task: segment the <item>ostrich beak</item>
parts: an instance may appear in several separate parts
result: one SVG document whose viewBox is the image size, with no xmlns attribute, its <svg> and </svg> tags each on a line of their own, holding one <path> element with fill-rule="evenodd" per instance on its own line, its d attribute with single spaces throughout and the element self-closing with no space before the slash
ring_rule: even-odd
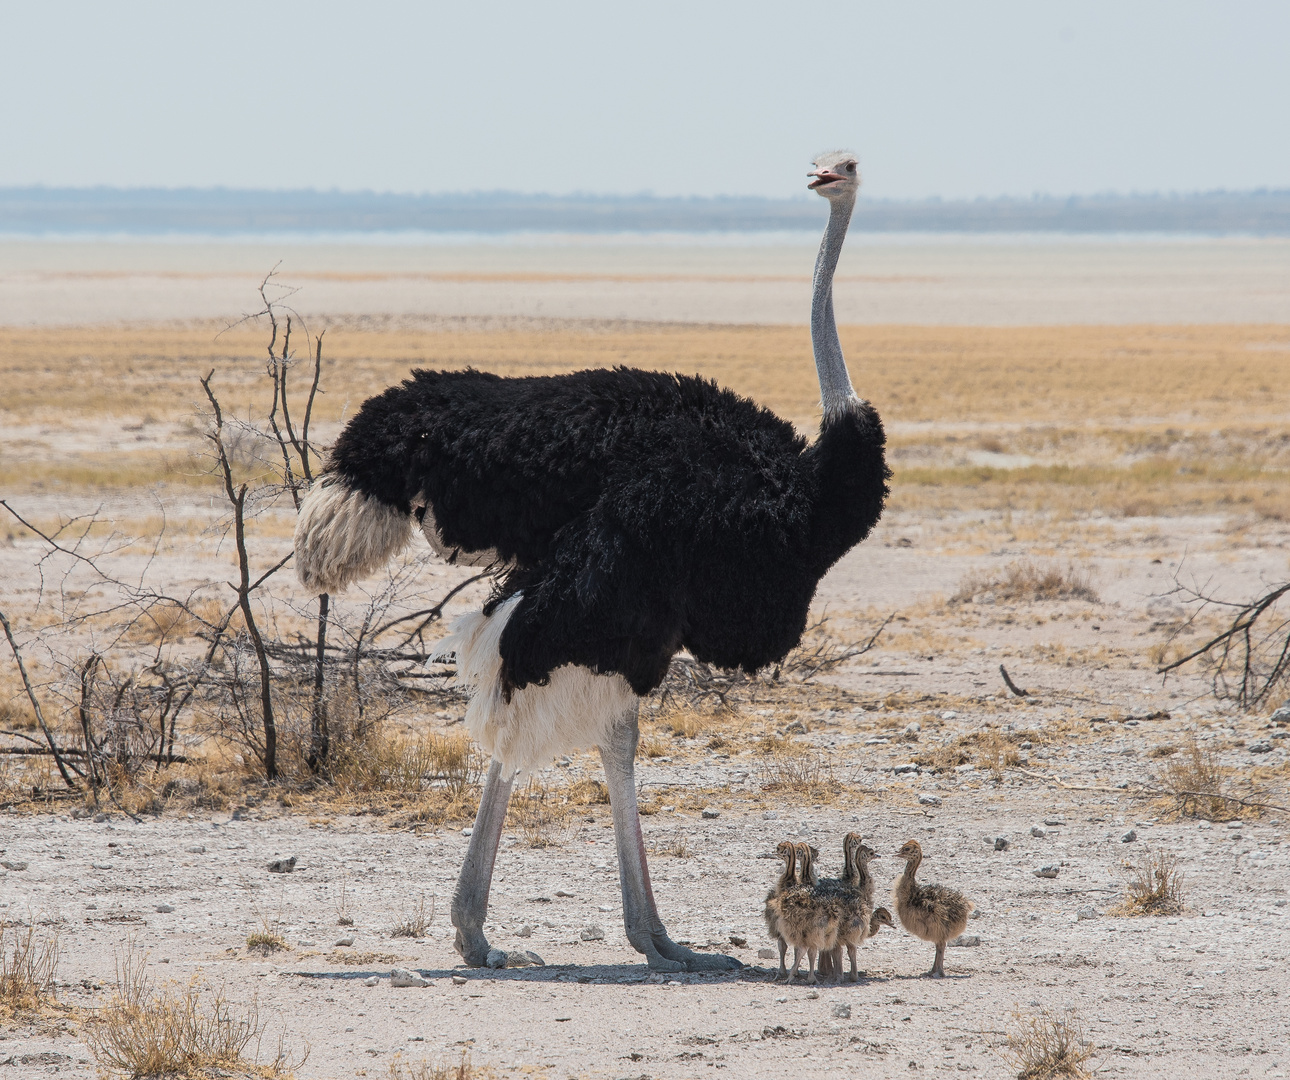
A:
<svg viewBox="0 0 1290 1080">
<path fill-rule="evenodd" d="M 821 168 L 808 173 L 808 177 L 812 177 L 816 178 L 812 182 L 808 184 L 808 189 L 816 189 L 826 184 L 845 180 L 845 177 L 827 168 Z"/>
</svg>

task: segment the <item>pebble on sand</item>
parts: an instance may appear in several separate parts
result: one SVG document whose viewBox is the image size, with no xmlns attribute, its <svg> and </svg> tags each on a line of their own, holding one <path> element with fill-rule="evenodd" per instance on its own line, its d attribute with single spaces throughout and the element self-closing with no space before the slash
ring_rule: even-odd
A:
<svg viewBox="0 0 1290 1080">
<path fill-rule="evenodd" d="M 918 797 L 918 801 L 920 805 L 933 806 L 942 806 L 942 800 L 939 796 L 929 793 L 920 793 Z"/>
<path fill-rule="evenodd" d="M 335 946 L 339 947 L 344 946 L 353 946 L 355 939 L 353 935 L 342 937 L 335 941 Z"/>
<path fill-rule="evenodd" d="M 379 985 L 381 979 L 377 976 L 372 976 L 362 981 L 365 986 L 373 987 Z"/>
<path fill-rule="evenodd" d="M 411 987 L 425 987 L 431 985 L 429 981 L 424 978 L 418 973 L 408 969 L 394 968 L 391 972 L 391 986 L 396 988 Z"/>
<path fill-rule="evenodd" d="M 584 941 L 596 941 L 603 940 L 605 936 L 603 929 L 598 924 L 590 924 L 580 932 L 580 939 Z"/>
<path fill-rule="evenodd" d="M 267 870 L 271 873 L 293 873 L 296 867 L 297 861 L 297 857 L 293 856 L 286 859 L 281 859 L 275 860 L 268 864 Z"/>
<path fill-rule="evenodd" d="M 947 943 L 951 947 L 979 947 L 981 944 L 981 936 L 962 934 Z"/>
<path fill-rule="evenodd" d="M 1010 845 L 1009 841 L 1006 837 L 1000 836 L 994 837 L 993 844 L 994 850 L 999 851 L 1004 851 L 1008 849 Z"/>
<path fill-rule="evenodd" d="M 1031 827 L 1030 834 L 1031 836 L 1037 838 L 1043 838 L 1047 836 L 1047 830 L 1040 826 L 1036 825 Z"/>
<path fill-rule="evenodd" d="M 1038 877 L 1052 879 L 1058 876 L 1060 869 L 1059 865 L 1046 865 L 1033 871 L 1034 875 Z"/>
<path fill-rule="evenodd" d="M 1123 834 L 1120 838 L 1121 843 L 1130 843 L 1137 840 L 1137 835 L 1136 830 L 1130 829 Z"/>
</svg>

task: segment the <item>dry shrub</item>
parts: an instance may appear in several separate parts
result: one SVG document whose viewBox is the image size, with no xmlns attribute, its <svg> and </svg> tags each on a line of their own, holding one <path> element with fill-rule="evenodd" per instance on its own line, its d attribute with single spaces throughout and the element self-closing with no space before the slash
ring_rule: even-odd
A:
<svg viewBox="0 0 1290 1080">
<path fill-rule="evenodd" d="M 136 1078 L 188 1075 L 207 1069 L 255 1070 L 266 1076 L 283 1076 L 292 1068 L 280 1042 L 273 1061 L 262 1067 L 257 1065 L 265 1025 L 259 1018 L 257 1001 L 237 1010 L 219 989 L 206 1001 L 196 979 L 185 986 L 168 985 L 155 989 L 145 970 L 146 956 L 128 944 L 124 957 L 118 957 L 115 994 L 85 1029 L 85 1039 L 100 1068 Z"/>
<path fill-rule="evenodd" d="M 936 772 L 949 772 L 961 765 L 972 764 L 989 771 L 994 779 L 1002 779 L 1004 768 L 1020 765 L 1020 754 L 1016 744 L 1022 739 L 1019 733 L 1004 734 L 993 727 L 959 736 L 948 744 L 915 756 L 913 760 L 923 768 Z"/>
<path fill-rule="evenodd" d="M 147 607 L 130 625 L 124 640 L 141 644 L 155 644 L 172 643 L 195 635 L 203 629 L 219 623 L 224 613 L 219 602 L 212 599 L 186 605 L 173 601 L 160 601 Z"/>
<path fill-rule="evenodd" d="M 390 739 L 374 729 L 361 741 L 349 742 L 333 756 L 330 766 L 333 783 L 339 791 L 418 793 L 437 787 L 459 795 L 479 785 L 485 763 L 481 754 L 465 734 L 432 734 L 422 736 L 413 741 Z"/>
<path fill-rule="evenodd" d="M 288 946 L 283 936 L 274 930 L 266 928 L 252 933 L 247 936 L 246 943 L 249 951 L 257 952 L 265 956 L 280 950 L 285 950 Z"/>
<path fill-rule="evenodd" d="M 1153 758 L 1165 758 L 1170 757 L 1178 752 L 1178 747 L 1170 743 L 1161 743 L 1151 748 L 1148 753 L 1148 757 Z"/>
<path fill-rule="evenodd" d="M 415 1063 L 406 1061 L 400 1052 L 390 1063 L 389 1070 L 389 1080 L 482 1080 L 493 1075 L 492 1069 L 482 1069 L 472 1065 L 467 1053 L 463 1051 L 459 1060 L 455 1061 L 440 1059 L 433 1062 L 423 1059 Z"/>
<path fill-rule="evenodd" d="M 509 806 L 507 822 L 508 826 L 519 831 L 525 843 L 533 849 L 559 845 L 565 839 L 570 813 L 567 797 L 542 781 L 530 780 L 523 791 L 513 797 Z"/>
<path fill-rule="evenodd" d="M 956 593 L 950 599 L 950 604 L 981 602 L 992 600 L 1010 602 L 1030 602 L 1044 600 L 1067 600 L 1074 599 L 1096 602 L 1099 598 L 1092 586 L 1090 570 L 1069 564 L 1064 570 L 1055 566 L 1042 567 L 1027 559 L 1012 561 L 1000 571 L 972 571 L 963 578 Z"/>
<path fill-rule="evenodd" d="M 24 1011 L 35 1011 L 53 1002 L 55 975 L 60 949 L 57 933 L 37 937 L 34 923 L 25 926 L 0 924 L 0 1013 L 12 1014 Z"/>
<path fill-rule="evenodd" d="M 430 909 L 427 914 L 425 896 L 423 892 L 409 912 L 405 913 L 403 920 L 392 929 L 391 936 L 396 938 L 401 937 L 418 939 L 424 938 L 427 930 L 435 914 L 435 900 L 431 898 Z"/>
<path fill-rule="evenodd" d="M 672 749 L 659 738 L 644 738 L 639 743 L 639 752 L 647 758 L 654 759 L 670 755 Z"/>
<path fill-rule="evenodd" d="M 1178 859 L 1174 856 L 1161 852 L 1143 857 L 1138 864 L 1124 863 L 1125 868 L 1129 873 L 1128 894 L 1123 901 L 1112 910 L 1112 914 L 1128 916 L 1164 916 L 1180 914 L 1184 910 L 1185 902 L 1184 878 L 1178 867 Z"/>
<path fill-rule="evenodd" d="M 756 768 L 762 791 L 779 794 L 791 794 L 818 802 L 830 801 L 839 794 L 841 787 L 828 758 L 820 752 L 792 745 L 763 759 Z"/>
<path fill-rule="evenodd" d="M 0 700 L 0 727 L 22 730 L 34 730 L 38 725 L 34 712 L 20 700 L 20 692 L 14 691 L 0 695 L 5 700 Z"/>
<path fill-rule="evenodd" d="M 651 852 L 656 855 L 685 859 L 692 857 L 696 852 L 689 845 L 686 837 L 679 828 L 671 836 L 656 843 Z"/>
<path fill-rule="evenodd" d="M 1014 1011 L 1005 1054 L 1010 1066 L 1018 1070 L 1016 1074 L 1018 1080 L 1047 1080 L 1064 1077 L 1080 1080 L 1091 1075 L 1084 1066 L 1095 1053 L 1091 1042 L 1085 1038 L 1082 1024 L 1074 1011 L 1070 1010 L 1063 1016 L 1045 1009 L 1033 1016 Z"/>
<path fill-rule="evenodd" d="M 607 805 L 611 802 L 607 785 L 602 781 L 584 777 L 576 781 L 566 789 L 565 796 L 569 804 L 577 806 Z"/>
<path fill-rule="evenodd" d="M 710 718 L 691 708 L 679 708 L 668 712 L 663 722 L 665 726 L 669 727 L 674 738 L 693 739 L 704 733 L 711 724 Z"/>
<path fill-rule="evenodd" d="M 1180 815 L 1218 821 L 1231 820 L 1239 817 L 1240 805 L 1224 797 L 1228 783 L 1228 770 L 1220 764 L 1217 749 L 1203 747 L 1192 735 L 1181 752 L 1169 757 L 1156 781 L 1163 790 L 1173 797 L 1176 812 Z"/>
</svg>

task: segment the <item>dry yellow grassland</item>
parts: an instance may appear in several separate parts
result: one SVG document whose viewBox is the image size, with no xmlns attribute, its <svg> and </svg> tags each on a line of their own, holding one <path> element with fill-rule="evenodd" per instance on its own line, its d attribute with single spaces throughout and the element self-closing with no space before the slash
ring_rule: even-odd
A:
<svg viewBox="0 0 1290 1080">
<path fill-rule="evenodd" d="M 1011 507 L 1082 514 L 1096 507 L 1128 517 L 1231 509 L 1280 520 L 1289 516 L 1290 421 L 1284 388 L 1290 385 L 1290 329 L 1280 326 L 958 328 L 895 326 L 843 328 L 842 337 L 858 389 L 878 406 L 890 430 L 897 508 Z M 261 363 L 267 338 L 263 327 L 245 325 L 229 331 L 205 325 L 0 330 L 0 425 L 0 484 L 9 492 L 56 481 L 63 488 L 123 488 L 160 482 L 199 485 L 209 482 L 194 414 L 204 404 L 197 379 L 211 369 L 225 408 L 244 417 L 267 401 Z M 542 330 L 368 330 L 341 323 L 326 332 L 324 381 L 314 418 L 325 436 L 364 399 L 418 367 L 475 367 L 509 375 L 549 373 L 618 364 L 702 374 L 760 401 L 810 433 L 819 421 L 809 339 L 803 328 L 609 324 Z M 133 444 L 108 451 L 87 437 L 65 453 L 50 454 L 50 440 L 97 425 Z M 307 377 L 304 335 L 297 333 L 299 388 Z"/>
</svg>

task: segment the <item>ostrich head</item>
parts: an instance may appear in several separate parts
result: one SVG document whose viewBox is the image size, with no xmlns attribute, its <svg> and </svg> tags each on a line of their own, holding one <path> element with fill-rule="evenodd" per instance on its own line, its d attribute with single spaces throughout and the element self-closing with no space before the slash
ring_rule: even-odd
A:
<svg viewBox="0 0 1290 1080">
<path fill-rule="evenodd" d="M 812 178 L 808 188 L 831 200 L 843 197 L 854 198 L 861 182 L 856 156 L 848 151 L 833 151 L 818 155 L 813 163 L 814 169 L 806 175 Z"/>
<path fill-rule="evenodd" d="M 907 864 L 912 863 L 917 864 L 922 858 L 921 848 L 917 841 L 911 839 L 905 842 L 896 854 L 897 858 L 904 860 Z"/>
</svg>

